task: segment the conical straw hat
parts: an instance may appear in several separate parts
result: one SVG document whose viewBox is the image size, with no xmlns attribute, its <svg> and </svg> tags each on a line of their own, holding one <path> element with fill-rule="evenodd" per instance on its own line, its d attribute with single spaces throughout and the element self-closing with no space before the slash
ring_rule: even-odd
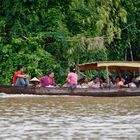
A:
<svg viewBox="0 0 140 140">
<path fill-rule="evenodd" d="M 40 82 L 40 80 L 35 77 L 30 80 L 32 82 Z"/>
<path fill-rule="evenodd" d="M 135 79 L 138 81 L 140 81 L 140 76 L 139 76 Z"/>
</svg>

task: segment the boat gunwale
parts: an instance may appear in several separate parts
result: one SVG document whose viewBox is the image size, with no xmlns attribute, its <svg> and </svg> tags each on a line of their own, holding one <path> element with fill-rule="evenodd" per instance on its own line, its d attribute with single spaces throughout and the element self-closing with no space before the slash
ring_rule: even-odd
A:
<svg viewBox="0 0 140 140">
<path fill-rule="evenodd" d="M 6 85 L 0 85 L 0 92 L 3 92 L 7 94 L 24 94 L 41 95 L 59 95 L 78 96 L 85 96 L 108 97 L 113 97 L 120 96 L 118 97 L 127 96 L 140 96 L 140 88 L 114 88 L 108 89 L 110 88 L 105 89 L 101 89 L 85 88 L 77 88 L 71 89 L 73 88 L 68 88 L 50 87 L 22 87 Z"/>
</svg>

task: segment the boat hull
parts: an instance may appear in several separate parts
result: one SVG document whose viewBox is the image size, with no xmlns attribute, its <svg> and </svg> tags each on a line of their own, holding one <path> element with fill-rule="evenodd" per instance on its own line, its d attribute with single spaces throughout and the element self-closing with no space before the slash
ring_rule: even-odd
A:
<svg viewBox="0 0 140 140">
<path fill-rule="evenodd" d="M 136 88 L 130 89 L 131 88 L 117 89 L 95 89 L 87 88 L 89 89 L 83 88 L 78 88 L 74 89 L 66 88 L 58 88 L 42 87 L 23 87 L 7 86 L 0 86 L 0 91 L 1 93 L 12 94 L 24 94 L 41 95 L 61 95 L 78 96 L 87 96 L 104 97 L 114 97 L 131 96 L 140 96 L 140 88 Z"/>
</svg>

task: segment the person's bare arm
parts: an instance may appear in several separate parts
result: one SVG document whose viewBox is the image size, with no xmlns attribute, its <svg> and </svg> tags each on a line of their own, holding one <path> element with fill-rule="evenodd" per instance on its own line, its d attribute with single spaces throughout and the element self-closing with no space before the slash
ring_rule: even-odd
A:
<svg viewBox="0 0 140 140">
<path fill-rule="evenodd" d="M 120 88 L 128 88 L 128 85 L 120 85 Z"/>
<path fill-rule="evenodd" d="M 25 75 L 21 74 L 16 75 L 21 78 L 29 78 L 29 75 L 23 74 Z"/>
</svg>

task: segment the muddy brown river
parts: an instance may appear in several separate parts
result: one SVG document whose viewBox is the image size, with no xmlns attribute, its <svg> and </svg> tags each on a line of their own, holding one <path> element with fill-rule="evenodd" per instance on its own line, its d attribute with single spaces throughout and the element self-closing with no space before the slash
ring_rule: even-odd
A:
<svg viewBox="0 0 140 140">
<path fill-rule="evenodd" d="M 0 97 L 0 140 L 91 140 L 140 140 L 140 97 L 85 97 L 76 97 L 62 96 L 64 97 L 56 96 L 52 97 L 48 96 L 27 96 L 19 95 L 9 96 L 2 94 Z"/>
</svg>

